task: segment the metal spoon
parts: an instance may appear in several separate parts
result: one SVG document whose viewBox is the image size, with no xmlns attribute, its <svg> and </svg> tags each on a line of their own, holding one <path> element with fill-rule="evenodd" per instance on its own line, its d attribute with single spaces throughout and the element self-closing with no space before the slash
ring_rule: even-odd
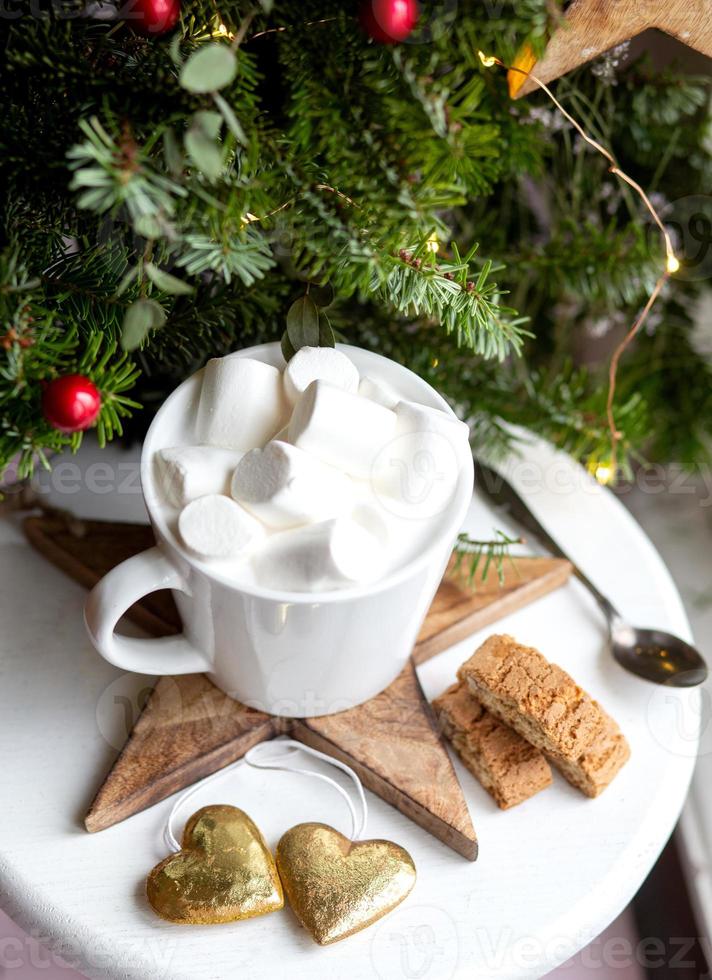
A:
<svg viewBox="0 0 712 980">
<path fill-rule="evenodd" d="M 533 534 L 553 555 L 571 561 L 574 573 L 596 599 L 607 620 L 611 652 L 620 665 L 630 672 L 654 683 L 677 687 L 692 687 L 704 683 L 709 673 L 702 655 L 694 647 L 678 637 L 661 630 L 638 628 L 627 623 L 613 605 L 571 560 L 541 524 L 514 489 L 502 476 L 475 459 L 476 487 L 509 513 L 512 518 Z"/>
</svg>

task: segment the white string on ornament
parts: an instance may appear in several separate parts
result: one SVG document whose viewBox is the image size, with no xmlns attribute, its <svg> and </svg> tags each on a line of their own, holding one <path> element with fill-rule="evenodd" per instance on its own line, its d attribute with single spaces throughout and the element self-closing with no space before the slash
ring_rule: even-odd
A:
<svg viewBox="0 0 712 980">
<path fill-rule="evenodd" d="M 163 837 L 168 849 L 174 852 L 180 851 L 181 847 L 173 831 L 173 827 L 178 810 L 190 799 L 209 784 L 228 775 L 244 765 L 257 769 L 289 772 L 317 779 L 327 784 L 339 793 L 348 807 L 351 819 L 351 839 L 355 841 L 361 839 L 365 833 L 368 819 L 368 806 L 362 784 L 357 774 L 347 764 L 292 739 L 282 739 L 271 743 L 261 743 L 250 749 L 243 758 L 202 780 L 185 792 L 175 801 L 164 826 Z M 353 800 L 349 793 L 331 777 L 319 772 L 289 764 L 288 760 L 298 753 L 302 752 L 341 770 L 349 777 L 354 785 L 360 806 L 361 816 L 360 821 Z"/>
</svg>

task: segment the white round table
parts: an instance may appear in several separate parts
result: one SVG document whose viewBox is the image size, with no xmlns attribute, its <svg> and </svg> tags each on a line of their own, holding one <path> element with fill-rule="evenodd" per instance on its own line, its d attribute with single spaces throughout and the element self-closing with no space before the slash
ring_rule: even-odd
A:
<svg viewBox="0 0 712 980">
<path fill-rule="evenodd" d="M 443 980 L 478 977 L 518 980 L 543 977 L 597 935 L 629 902 L 658 856 L 680 813 L 694 765 L 699 717 L 698 692 L 654 687 L 623 672 L 606 653 L 602 619 L 592 599 L 575 581 L 426 663 L 418 671 L 427 695 L 434 696 L 453 680 L 456 668 L 490 631 L 509 632 L 567 669 L 618 721 L 631 744 L 632 758 L 613 784 L 596 800 L 587 800 L 556 774 L 554 785 L 520 807 L 502 813 L 475 780 L 456 762 L 480 842 L 479 861 L 470 864 L 371 793 L 368 836 L 389 838 L 408 848 L 418 867 L 417 887 L 400 907 L 369 929 L 329 948 L 316 947 L 289 910 L 245 922 L 213 927 L 178 927 L 156 919 L 143 898 L 145 874 L 166 852 L 160 837 L 169 799 L 99 834 L 87 835 L 81 819 L 136 716 L 150 679 L 118 673 L 93 651 L 81 623 L 85 591 L 27 547 L 17 518 L 0 522 L 0 712 L 1 723 L 0 903 L 26 930 L 34 930 L 89 978 L 152 980 L 272 980 L 276 976 Z M 656 551 L 622 505 L 567 457 L 534 441 L 508 467 L 515 483 L 571 554 L 634 622 L 668 628 L 689 639 L 689 629 L 679 596 Z M 245 770 L 198 793 L 181 817 L 210 802 L 232 803 L 247 809 L 272 846 L 289 826 L 304 820 L 325 821 L 348 833 L 348 815 L 336 792 L 291 775 Z M 110 449 L 101 454 L 89 443 L 78 457 L 59 461 L 49 479 L 52 502 L 85 517 L 140 520 L 144 514 L 136 480 L 137 454 Z M 491 536 L 492 528 L 512 529 L 482 501 L 475 498 L 467 527 L 479 537 Z"/>
</svg>

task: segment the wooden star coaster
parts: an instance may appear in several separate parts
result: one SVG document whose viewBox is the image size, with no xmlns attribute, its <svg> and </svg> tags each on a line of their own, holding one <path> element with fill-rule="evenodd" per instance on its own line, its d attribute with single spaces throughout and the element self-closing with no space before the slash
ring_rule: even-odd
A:
<svg viewBox="0 0 712 980">
<path fill-rule="evenodd" d="M 533 70 L 538 79 L 547 83 L 566 74 L 614 47 L 651 28 L 658 29 L 712 58 L 712 11 L 708 0 L 573 0 L 566 12 L 565 20 L 553 35 L 541 60 L 537 63 L 520 51 L 516 64 L 526 70 Z M 538 89 L 536 83 L 520 73 L 509 71 L 509 94 L 516 99 Z"/>
<path fill-rule="evenodd" d="M 160 677 L 126 744 L 93 801 L 84 823 L 89 831 L 103 830 L 236 760 L 256 743 L 286 733 L 351 765 L 367 787 L 470 861 L 477 857 L 477 843 L 469 812 L 448 754 L 411 662 L 388 689 L 367 703 L 335 715 L 299 720 L 279 718 L 246 707 L 218 690 L 203 674 Z M 563 584 L 572 572 L 568 562 L 546 558 L 520 558 L 506 568 L 501 586 L 494 571 L 473 591 L 463 576 L 449 569 L 424 623 L 413 656 L 419 663 L 473 632 Z M 70 524 L 58 517 L 30 517 L 23 524 L 29 540 L 46 558 L 88 587 L 119 562 L 154 543 L 150 527 L 90 521 Z M 128 615 L 151 634 L 160 635 L 177 631 L 180 621 L 169 593 L 156 593 L 132 608 Z"/>
</svg>

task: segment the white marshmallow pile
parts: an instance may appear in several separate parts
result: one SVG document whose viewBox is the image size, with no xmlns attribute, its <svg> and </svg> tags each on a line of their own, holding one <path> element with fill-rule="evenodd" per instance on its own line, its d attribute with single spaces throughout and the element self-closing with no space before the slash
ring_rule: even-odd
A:
<svg viewBox="0 0 712 980">
<path fill-rule="evenodd" d="M 235 469 L 231 486 L 232 497 L 269 527 L 286 529 L 339 516 L 350 510 L 353 500 L 352 482 L 338 470 L 324 464 L 306 452 L 283 441 L 274 440 L 263 449 L 254 449 L 245 455 Z"/>
<path fill-rule="evenodd" d="M 195 423 L 199 445 L 175 446 L 158 451 L 155 461 L 156 485 L 165 504 L 176 512 L 176 529 L 186 548 L 205 561 L 221 561 L 223 570 L 264 587 L 293 592 L 327 591 L 375 582 L 397 563 L 403 541 L 412 548 L 418 533 L 427 545 L 434 519 L 448 509 L 468 447 L 468 426 L 442 411 L 402 399 L 396 390 L 378 378 L 361 377 L 353 362 L 338 349 L 301 348 L 282 371 L 260 361 L 235 355 L 209 361 L 205 369 Z"/>
<path fill-rule="evenodd" d="M 326 591 L 374 581 L 381 576 L 385 559 L 384 549 L 381 541 L 355 520 L 347 518 L 337 518 L 293 529 L 271 537 L 254 557 L 258 579 L 274 588 L 290 591 L 304 591 L 305 579 L 311 584 L 309 591 Z"/>
<path fill-rule="evenodd" d="M 178 521 L 179 532 L 186 546 L 200 556 L 215 558 L 228 558 L 243 550 L 264 533 L 259 523 L 228 496 L 217 494 L 211 494 L 199 498 L 186 505 L 181 512 Z"/>
<path fill-rule="evenodd" d="M 358 391 L 360 378 L 357 368 L 348 358 L 334 348 L 324 347 L 305 347 L 298 350 L 286 366 L 283 377 L 285 392 L 291 404 L 295 404 L 313 381 L 320 380 L 347 391 L 354 392 Z"/>
<path fill-rule="evenodd" d="M 206 445 L 175 447 L 162 450 L 157 456 L 157 479 L 161 492 L 171 505 L 181 508 L 194 499 L 211 494 L 229 494 L 233 475 L 237 465 L 243 457 L 243 452 Z"/>
<path fill-rule="evenodd" d="M 286 424 L 289 418 L 289 410 L 281 372 L 274 366 L 252 359 L 227 356 L 210 360 L 205 368 L 198 417 L 198 437 L 203 443 L 245 452 L 257 446 L 262 446 Z"/>
<path fill-rule="evenodd" d="M 295 406 L 288 429 L 289 440 L 296 446 L 353 476 L 363 479 L 369 479 L 376 458 L 385 445 L 392 439 L 396 431 L 397 417 L 394 412 L 368 399 L 335 387 L 324 381 L 314 380 Z"/>
</svg>

